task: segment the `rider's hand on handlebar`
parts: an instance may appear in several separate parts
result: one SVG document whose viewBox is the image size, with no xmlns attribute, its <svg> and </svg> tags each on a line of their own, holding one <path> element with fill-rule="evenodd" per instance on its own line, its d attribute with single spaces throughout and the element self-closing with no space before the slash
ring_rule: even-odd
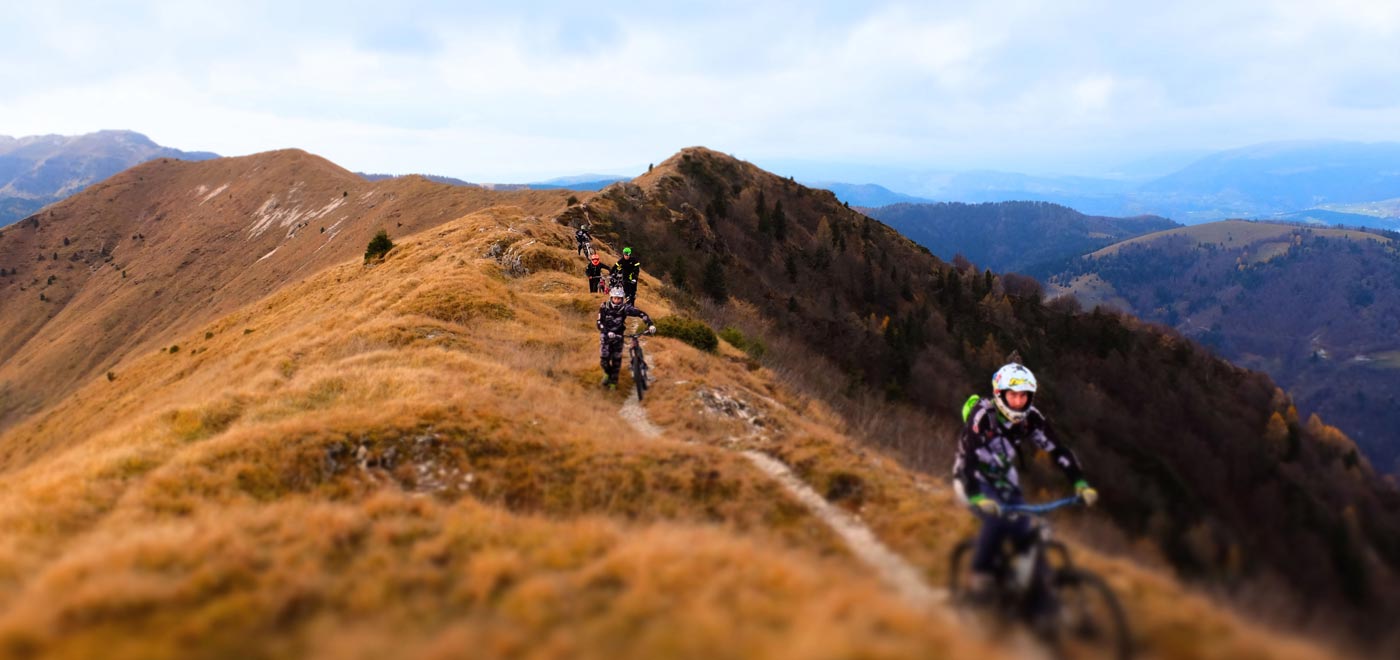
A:
<svg viewBox="0 0 1400 660">
<path fill-rule="evenodd" d="M 609 340 L 616 339 L 618 335 L 615 333 L 610 331 L 607 333 L 607 337 Z"/>
<path fill-rule="evenodd" d="M 996 516 L 1000 514 L 1000 507 L 997 501 L 984 495 L 977 495 L 970 499 L 970 503 L 980 510 L 984 514 L 992 516 Z"/>
<path fill-rule="evenodd" d="M 1098 494 L 1096 490 L 1088 485 L 1087 482 L 1081 481 L 1075 484 L 1076 493 L 1084 502 L 1088 506 L 1094 506 L 1098 498 Z"/>
<path fill-rule="evenodd" d="M 646 333 L 649 335 L 653 335 L 657 333 L 657 329 L 655 325 L 650 325 L 647 329 Z"/>
</svg>

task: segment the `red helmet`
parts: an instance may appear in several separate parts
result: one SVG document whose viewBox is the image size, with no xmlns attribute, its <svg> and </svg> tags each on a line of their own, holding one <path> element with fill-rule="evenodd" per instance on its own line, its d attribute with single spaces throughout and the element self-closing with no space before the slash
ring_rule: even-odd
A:
<svg viewBox="0 0 1400 660">
<path fill-rule="evenodd" d="M 594 254 L 595 255 L 592 255 L 590 259 L 591 263 L 596 264 L 600 263 L 600 259 L 598 255 Z"/>
</svg>

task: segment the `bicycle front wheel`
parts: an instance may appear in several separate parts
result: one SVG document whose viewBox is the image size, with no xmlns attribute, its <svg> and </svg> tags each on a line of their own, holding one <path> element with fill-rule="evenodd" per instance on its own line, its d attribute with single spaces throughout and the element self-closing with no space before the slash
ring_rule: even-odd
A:
<svg viewBox="0 0 1400 660">
<path fill-rule="evenodd" d="M 1100 576 L 1082 569 L 1065 568 L 1055 571 L 1053 580 L 1058 608 L 1058 641 L 1068 657 L 1079 657 L 1094 654 L 1106 654 L 1110 657 L 1122 659 L 1131 658 L 1132 644 L 1125 613 L 1113 592 Z"/>
<path fill-rule="evenodd" d="M 648 386 L 647 375 L 647 368 L 642 351 L 639 347 L 634 347 L 631 352 L 631 369 L 639 401 L 643 398 L 644 393 Z"/>
<path fill-rule="evenodd" d="M 968 594 L 974 543 L 973 539 L 965 539 L 957 544 L 950 554 L 947 578 L 948 580 L 947 586 L 950 598 L 956 601 L 964 600 Z"/>
</svg>

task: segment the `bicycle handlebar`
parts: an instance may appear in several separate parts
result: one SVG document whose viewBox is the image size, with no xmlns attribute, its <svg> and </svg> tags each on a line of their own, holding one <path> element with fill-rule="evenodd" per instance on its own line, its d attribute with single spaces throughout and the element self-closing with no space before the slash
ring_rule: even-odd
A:
<svg viewBox="0 0 1400 660">
<path fill-rule="evenodd" d="M 1042 514 L 1048 513 L 1054 510 L 1083 502 L 1082 496 L 1074 496 L 1039 504 L 1009 504 L 1000 506 L 1002 510 L 1009 513 Z"/>
</svg>

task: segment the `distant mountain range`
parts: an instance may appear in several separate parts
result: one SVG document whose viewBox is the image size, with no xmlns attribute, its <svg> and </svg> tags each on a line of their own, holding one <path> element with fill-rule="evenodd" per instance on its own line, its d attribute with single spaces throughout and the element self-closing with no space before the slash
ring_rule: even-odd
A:
<svg viewBox="0 0 1400 660">
<path fill-rule="evenodd" d="M 1147 177 L 1126 173 L 1116 178 L 1065 176 L 1037 176 L 1004 172 L 910 173 L 881 182 L 909 196 L 968 203 L 1011 201 L 1049 201 L 1095 215 L 1121 216 L 1145 214 L 1162 215 L 1187 225 L 1227 218 L 1285 219 L 1321 224 L 1340 224 L 1400 229 L 1400 173 L 1400 143 L 1364 143 L 1333 141 L 1265 143 L 1211 154 L 1164 175 Z M 862 203 L 852 194 L 842 199 L 856 205 L 875 206 L 898 202 L 874 200 Z M 849 184 L 826 185 L 841 197 L 844 189 L 860 188 Z"/>
<path fill-rule="evenodd" d="M 1067 207 L 1045 202 L 1000 202 L 975 204 L 951 203 L 927 204 L 898 204 L 861 210 L 931 250 L 937 256 L 950 260 L 960 253 L 979 267 L 997 272 L 1012 271 L 1043 277 L 1063 266 L 1064 261 L 1128 238 L 1180 226 L 1169 220 L 1154 215 L 1123 218 L 1085 215 Z"/>
<path fill-rule="evenodd" d="M 935 200 L 898 193 L 877 184 L 855 184 L 831 182 L 818 182 L 806 184 L 816 188 L 823 188 L 831 191 L 843 202 L 852 206 L 863 207 L 880 207 L 895 204 L 913 203 L 931 203 Z"/>
<path fill-rule="evenodd" d="M 46 135 L 16 138 L 0 135 L 0 226 L 8 225 L 32 214 L 44 206 L 60 200 L 132 166 L 158 158 L 170 158 L 195 161 L 217 158 L 216 154 L 205 152 L 187 152 L 161 146 L 139 133 L 123 130 L 108 130 L 77 136 Z"/>
</svg>

